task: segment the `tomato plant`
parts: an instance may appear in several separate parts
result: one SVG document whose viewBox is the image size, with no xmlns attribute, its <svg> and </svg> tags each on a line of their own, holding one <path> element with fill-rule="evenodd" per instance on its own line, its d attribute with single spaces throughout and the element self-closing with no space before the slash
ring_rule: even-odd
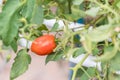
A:
<svg viewBox="0 0 120 80">
<path fill-rule="evenodd" d="M 28 53 L 28 43 L 25 45 L 27 46 L 22 48 L 24 49 L 18 50 L 18 43 L 21 38 L 23 38 L 27 40 L 27 42 L 36 40 L 35 41 L 35 42 L 44 39 L 39 36 L 41 36 L 45 33 L 50 34 L 48 33 L 54 32 L 54 35 L 57 41 L 57 44 L 55 48 L 55 42 L 53 38 L 52 36 L 52 45 L 47 47 L 48 51 L 47 51 L 42 48 L 43 47 L 38 45 L 33 42 L 31 50 L 37 54 L 45 54 L 49 54 L 46 58 L 46 63 L 47 63 L 52 60 L 56 61 L 60 59 L 68 60 L 72 57 L 74 58 L 78 58 L 84 51 L 84 55 L 80 61 L 78 61 L 75 67 L 69 69 L 73 70 L 73 73 L 72 80 L 75 80 L 76 77 L 78 77 L 82 80 L 96 79 L 101 80 L 119 80 L 120 76 L 120 74 L 118 74 L 120 63 L 119 64 L 120 50 L 120 14 L 119 16 L 120 10 L 120 1 L 118 0 L 5 0 L 4 4 L 2 6 L 2 11 L 0 14 L 0 39 L 4 45 L 5 46 L 9 46 L 13 49 L 16 54 L 15 61 L 12 66 L 10 75 L 10 79 L 12 80 L 16 78 L 25 72 L 28 68 L 31 61 L 31 57 Z M 101 71 L 97 70 L 97 65 L 91 68 L 92 67 L 87 67 L 83 66 L 84 63 L 90 55 L 96 57 L 95 62 L 101 62 Z M 80 18 L 84 18 L 85 20 L 85 24 L 81 25 L 75 22 Z M 51 41 L 51 38 L 46 37 L 48 38 L 41 42 L 50 41 Z M 80 40 L 75 37 L 76 35 L 80 36 Z M 53 50 L 55 54 L 50 54 Z M 78 43 L 79 47 L 74 46 Z M 41 53 L 40 49 L 44 52 L 42 53 Z M 91 28 L 92 25 L 92 30 Z M 21 65 L 22 67 L 19 66 Z"/>
</svg>

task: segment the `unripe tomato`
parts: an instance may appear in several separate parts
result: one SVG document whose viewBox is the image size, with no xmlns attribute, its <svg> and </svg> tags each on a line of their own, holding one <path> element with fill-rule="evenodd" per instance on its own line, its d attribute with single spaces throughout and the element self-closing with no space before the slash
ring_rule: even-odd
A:
<svg viewBox="0 0 120 80">
<path fill-rule="evenodd" d="M 55 38 L 53 35 L 46 34 L 48 35 L 44 35 L 37 38 L 33 41 L 31 47 L 31 51 L 35 53 L 35 54 L 42 55 L 47 55 L 53 52 L 53 49 L 56 47 Z"/>
</svg>

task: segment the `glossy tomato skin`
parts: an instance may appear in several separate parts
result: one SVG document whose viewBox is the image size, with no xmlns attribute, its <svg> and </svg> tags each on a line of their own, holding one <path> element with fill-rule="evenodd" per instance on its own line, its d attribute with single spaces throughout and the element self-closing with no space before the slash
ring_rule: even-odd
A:
<svg viewBox="0 0 120 80">
<path fill-rule="evenodd" d="M 42 55 L 47 55 L 53 52 L 53 49 L 56 47 L 55 38 L 53 35 L 47 35 L 49 34 L 45 35 L 44 35 L 37 38 L 33 41 L 31 47 L 31 51 L 35 53 L 35 54 Z"/>
</svg>

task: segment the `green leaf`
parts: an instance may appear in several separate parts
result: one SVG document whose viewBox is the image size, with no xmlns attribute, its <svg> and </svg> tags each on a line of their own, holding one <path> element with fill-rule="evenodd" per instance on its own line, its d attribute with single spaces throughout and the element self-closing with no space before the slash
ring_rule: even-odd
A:
<svg viewBox="0 0 120 80">
<path fill-rule="evenodd" d="M 81 78 L 81 77 L 84 73 L 84 71 L 80 68 L 79 68 L 76 75 L 76 78 Z M 86 69 L 86 72 L 88 68 L 87 67 L 83 67 L 85 71 Z"/>
<path fill-rule="evenodd" d="M 10 43 L 12 44 L 10 44 L 12 48 L 14 51 L 15 52 L 17 52 L 18 46 L 17 45 L 17 41 L 15 39 Z"/>
<path fill-rule="evenodd" d="M 43 23 L 44 12 L 42 7 L 36 4 L 34 8 L 32 16 L 31 23 L 35 24 L 40 25 Z"/>
<path fill-rule="evenodd" d="M 81 54 L 85 53 L 86 52 L 84 48 L 82 47 L 79 48 L 74 52 L 73 57 L 76 57 L 80 55 Z"/>
<path fill-rule="evenodd" d="M 117 52 L 116 56 L 112 59 L 110 61 L 110 66 L 112 71 L 119 71 L 120 69 L 119 65 L 120 67 L 120 52 Z"/>
<path fill-rule="evenodd" d="M 56 22 L 53 26 L 51 30 L 51 32 L 57 31 L 59 27 L 59 24 Z"/>
<path fill-rule="evenodd" d="M 48 31 L 48 27 L 47 29 L 46 25 L 43 24 L 37 28 L 39 29 L 37 30 L 42 31 L 43 30 Z"/>
<path fill-rule="evenodd" d="M 95 78 L 93 77 L 97 74 L 94 73 L 96 73 L 96 69 L 94 68 L 88 68 L 86 72 L 88 73 L 90 77 L 89 77 L 84 73 L 80 78 L 80 80 L 89 80 L 91 78 Z"/>
<path fill-rule="evenodd" d="M 0 15 L 0 27 L 1 31 L 0 32 L 0 36 L 1 36 L 4 43 L 4 44 L 8 46 L 9 45 L 10 45 L 13 40 L 17 35 L 19 26 L 20 25 L 19 18 L 19 11 L 24 3 L 22 2 L 19 1 L 21 0 L 7 0 L 6 4 L 4 5 L 2 13 Z"/>
<path fill-rule="evenodd" d="M 84 48 L 88 53 L 91 53 L 92 51 L 92 42 L 89 38 L 88 36 L 81 36 L 81 40 Z"/>
<path fill-rule="evenodd" d="M 31 63 L 31 59 L 30 55 L 27 54 L 26 50 L 22 49 L 23 50 L 20 50 L 14 60 L 15 60 L 15 61 L 12 66 L 10 74 L 10 79 L 13 80 L 24 73 L 28 68 L 29 64 Z"/>
<path fill-rule="evenodd" d="M 22 12 L 22 16 L 24 16 L 30 23 L 30 20 L 32 17 L 33 10 L 35 5 L 35 1 L 37 0 L 27 0 L 27 2 L 25 6 L 23 8 Z"/>
<path fill-rule="evenodd" d="M 75 5 L 79 5 L 85 0 L 74 0 L 73 3 Z"/>
<path fill-rule="evenodd" d="M 119 48 L 119 42 L 116 42 L 114 46 L 110 46 L 103 51 L 105 51 L 104 54 L 97 58 L 97 61 L 108 61 L 114 57 L 114 55 L 115 57 Z"/>
<path fill-rule="evenodd" d="M 88 15 L 91 15 L 89 16 L 95 17 L 100 9 L 99 7 L 92 7 L 92 8 L 86 11 L 85 13 Z"/>
<path fill-rule="evenodd" d="M 92 54 L 95 55 L 97 55 L 99 53 L 99 49 L 97 48 L 96 48 L 92 50 Z"/>
<path fill-rule="evenodd" d="M 120 0 L 116 5 L 120 10 Z"/>
<path fill-rule="evenodd" d="M 113 32 L 112 25 L 102 25 L 102 26 L 95 28 L 95 29 L 88 32 L 87 33 L 85 36 L 90 40 L 94 42 L 100 42 L 105 40 L 109 38 L 113 35 Z"/>
<path fill-rule="evenodd" d="M 84 54 L 81 52 L 84 52 L 83 48 L 70 48 L 67 52 L 67 57 L 69 58 L 73 55 L 75 57 L 77 57 L 77 55 L 82 54 Z M 79 53 L 79 51 L 80 51 L 80 52 Z"/>
<path fill-rule="evenodd" d="M 47 56 L 45 61 L 46 65 L 49 61 L 57 61 L 61 59 L 62 59 L 63 55 L 63 53 L 60 49 L 60 51 L 53 53 Z"/>
<path fill-rule="evenodd" d="M 81 18 L 81 17 L 85 17 L 86 16 L 84 11 L 82 10 L 80 10 L 79 6 L 73 6 L 71 7 L 72 13 L 73 14 L 64 14 L 65 18 L 66 18 L 71 21 L 77 20 Z"/>
</svg>

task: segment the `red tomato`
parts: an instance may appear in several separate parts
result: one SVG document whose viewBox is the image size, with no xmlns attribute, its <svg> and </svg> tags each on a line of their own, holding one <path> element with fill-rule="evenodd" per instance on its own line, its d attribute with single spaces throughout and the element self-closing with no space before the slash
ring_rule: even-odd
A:
<svg viewBox="0 0 120 80">
<path fill-rule="evenodd" d="M 55 38 L 53 35 L 46 34 L 48 35 L 44 35 L 37 38 L 33 41 L 31 47 L 31 51 L 35 53 L 35 54 L 42 55 L 47 55 L 53 52 L 53 49 L 56 47 Z"/>
</svg>

